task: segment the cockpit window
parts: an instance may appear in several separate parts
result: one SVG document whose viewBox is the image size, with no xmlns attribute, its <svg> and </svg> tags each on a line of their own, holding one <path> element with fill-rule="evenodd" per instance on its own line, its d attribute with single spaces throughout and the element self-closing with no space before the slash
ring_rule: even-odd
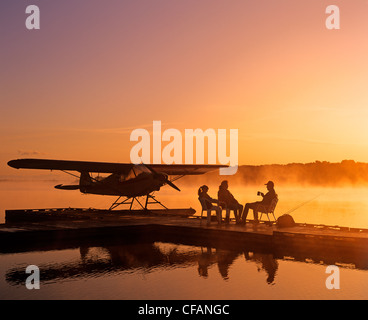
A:
<svg viewBox="0 0 368 320">
<path fill-rule="evenodd" d="M 129 172 L 125 178 L 125 180 L 129 180 L 135 178 L 136 176 L 135 171 L 134 173 L 133 167 Z"/>
<path fill-rule="evenodd" d="M 134 170 L 137 176 L 142 173 L 150 173 L 149 169 L 144 165 L 140 165 L 142 164 L 138 165 L 137 165 L 132 168 L 132 170 Z"/>
<path fill-rule="evenodd" d="M 133 167 L 132 168 L 129 172 L 125 178 L 125 180 L 129 180 L 135 178 L 141 174 L 144 173 L 150 173 L 149 169 L 146 166 L 142 165 L 137 165 Z"/>
</svg>

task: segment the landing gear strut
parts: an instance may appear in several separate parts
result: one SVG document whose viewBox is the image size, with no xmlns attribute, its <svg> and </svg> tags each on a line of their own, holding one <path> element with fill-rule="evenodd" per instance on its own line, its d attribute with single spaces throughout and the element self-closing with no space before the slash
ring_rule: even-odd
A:
<svg viewBox="0 0 368 320">
<path fill-rule="evenodd" d="M 130 197 L 125 199 L 124 201 L 120 202 L 119 201 L 121 197 L 120 195 L 111 206 L 108 210 L 112 210 L 116 208 L 121 205 L 125 204 L 130 205 L 129 210 L 132 210 L 132 207 L 135 200 L 140 206 L 143 210 L 147 210 L 148 203 L 149 204 L 158 204 L 162 206 L 163 208 L 167 209 L 169 209 L 165 206 L 152 195 L 147 193 L 144 205 L 138 200 L 138 197 Z"/>
</svg>

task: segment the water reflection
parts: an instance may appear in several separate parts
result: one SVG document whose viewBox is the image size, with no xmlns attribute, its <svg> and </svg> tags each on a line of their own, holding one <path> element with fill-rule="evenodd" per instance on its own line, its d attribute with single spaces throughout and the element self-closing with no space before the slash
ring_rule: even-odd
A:
<svg viewBox="0 0 368 320">
<path fill-rule="evenodd" d="M 269 286 L 274 284 L 279 270 L 279 261 L 285 259 L 289 261 L 298 261 L 306 263 L 325 264 L 336 264 L 341 267 L 368 270 L 368 256 L 356 254 L 343 256 L 341 251 L 331 252 L 327 255 L 317 249 L 313 252 L 300 250 L 294 253 L 289 250 L 275 252 L 269 248 L 228 248 L 210 244 L 197 245 L 169 242 L 156 242 L 152 241 L 146 242 L 130 243 L 123 239 L 99 246 L 82 244 L 79 248 L 79 258 L 67 262 L 67 256 L 63 262 L 51 262 L 39 264 L 43 283 L 53 283 L 66 280 L 106 276 L 111 274 L 144 272 L 148 273 L 158 270 L 163 271 L 175 268 L 185 268 L 190 267 L 196 272 L 198 277 L 206 279 L 210 278 L 208 269 L 217 270 L 223 280 L 228 281 L 231 277 L 231 266 L 237 261 L 244 259 L 247 263 L 254 264 L 258 272 L 264 272 L 266 276 L 266 282 Z M 24 285 L 27 275 L 25 271 L 26 265 L 19 264 L 7 270 L 5 278 L 10 285 Z M 37 255 L 42 248 L 33 247 L 30 251 Z M 64 244 L 59 250 L 70 248 L 70 246 Z M 59 255 L 63 257 L 63 251 L 61 250 Z"/>
<path fill-rule="evenodd" d="M 59 280 L 64 280 L 73 278 L 94 277 L 105 275 L 111 273 L 115 273 L 123 271 L 133 271 L 139 269 L 145 270 L 147 272 L 155 268 L 164 268 L 169 266 L 186 264 L 196 260 L 190 252 L 188 253 L 179 254 L 172 250 L 168 253 L 163 253 L 159 246 L 154 243 L 140 243 L 136 244 L 121 245 L 101 247 L 79 247 L 80 259 L 67 262 L 57 263 L 50 263 L 38 265 L 42 274 L 42 279 L 47 282 Z M 24 265 L 16 268 L 9 270 L 6 275 L 6 279 L 10 284 L 21 285 L 25 282 Z"/>
<path fill-rule="evenodd" d="M 208 277 L 208 270 L 211 265 L 217 264 L 219 272 L 221 276 L 224 280 L 229 280 L 229 268 L 232 263 L 239 257 L 240 253 L 231 251 L 227 251 L 219 249 L 208 247 L 205 248 L 201 247 L 201 253 L 198 259 L 198 272 L 199 276 L 206 278 Z"/>
<path fill-rule="evenodd" d="M 278 263 L 276 259 L 274 258 L 273 254 L 266 254 L 254 253 L 252 256 L 250 252 L 244 252 L 245 259 L 250 261 L 254 261 L 255 262 L 257 266 L 257 270 L 260 271 L 264 270 L 267 274 L 268 278 L 267 276 L 266 282 L 269 284 L 273 284 L 275 279 L 276 273 L 278 269 Z"/>
<path fill-rule="evenodd" d="M 230 276 L 229 271 L 230 266 L 239 258 L 244 255 L 246 261 L 255 263 L 258 271 L 265 271 L 267 274 L 267 284 L 273 284 L 278 266 L 277 261 L 272 254 L 258 253 L 247 251 L 243 252 L 239 251 L 232 251 L 219 248 L 207 247 L 195 247 L 175 244 L 161 243 L 140 243 L 134 244 L 99 247 L 79 247 L 80 259 L 58 263 L 50 263 L 38 265 L 42 274 L 42 281 L 47 283 L 63 280 L 69 280 L 74 278 L 97 277 L 112 273 L 142 270 L 146 273 L 156 269 L 164 270 L 170 268 L 184 267 L 197 265 L 197 268 L 199 277 L 208 278 L 209 274 L 208 269 L 213 265 L 217 265 L 217 269 L 223 280 L 228 280 Z M 25 272 L 26 265 L 21 265 L 7 271 L 6 276 L 6 281 L 12 285 L 24 285 L 26 277 L 28 276 Z"/>
<path fill-rule="evenodd" d="M 217 263 L 219 273 L 224 280 L 229 280 L 229 270 L 230 266 L 234 263 L 234 261 L 243 255 L 246 261 L 255 263 L 258 271 L 259 272 L 263 271 L 266 272 L 267 276 L 266 282 L 273 285 L 278 267 L 278 261 L 273 257 L 273 254 L 261 253 L 256 253 L 248 251 L 240 252 L 229 251 L 208 247 L 206 248 L 201 248 L 201 254 L 198 260 L 198 270 L 199 276 L 206 278 L 208 277 L 208 268 L 213 264 Z"/>
</svg>

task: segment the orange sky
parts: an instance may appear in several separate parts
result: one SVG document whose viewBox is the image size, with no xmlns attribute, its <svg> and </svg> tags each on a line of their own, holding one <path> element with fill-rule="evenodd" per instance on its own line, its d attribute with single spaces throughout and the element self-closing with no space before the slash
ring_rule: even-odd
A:
<svg viewBox="0 0 368 320">
<path fill-rule="evenodd" d="M 1 52 L 0 104 L 2 109 L 0 120 L 1 175 L 21 174 L 6 166 L 7 160 L 26 157 L 127 162 L 132 144 L 129 140 L 130 132 L 136 128 L 151 129 L 153 120 L 162 120 L 162 129 L 177 128 L 184 134 L 184 129 L 239 129 L 239 164 L 255 164 L 324 161 L 338 162 L 344 159 L 368 162 L 367 120 L 368 116 L 368 41 L 368 1 L 334 1 L 341 11 L 341 30 L 327 30 L 325 26 L 325 9 L 332 2 L 320 0 L 245 1 L 195 0 L 143 0 L 139 1 L 111 0 L 107 3 L 96 0 L 51 2 L 39 0 L 37 4 L 41 12 L 41 29 L 31 31 L 24 28 L 26 1 L 2 1 L 0 11 L 0 33 L 3 44 Z"/>
</svg>

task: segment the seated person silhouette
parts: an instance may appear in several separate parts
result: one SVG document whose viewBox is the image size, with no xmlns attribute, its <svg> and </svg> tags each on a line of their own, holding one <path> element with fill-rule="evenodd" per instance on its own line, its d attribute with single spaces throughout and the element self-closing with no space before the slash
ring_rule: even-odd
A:
<svg viewBox="0 0 368 320">
<path fill-rule="evenodd" d="M 199 188 L 198 193 L 198 197 L 200 201 L 200 202 L 204 204 L 205 208 L 204 208 L 202 204 L 202 209 L 209 210 L 209 209 L 214 210 L 216 211 L 216 215 L 218 220 L 218 223 L 221 224 L 222 218 L 222 209 L 218 206 L 213 205 L 212 203 L 216 203 L 219 204 L 219 200 L 211 198 L 208 194 L 209 187 L 206 185 L 204 185 Z M 209 213 L 207 216 L 207 224 L 209 225 L 211 221 L 211 216 Z"/>
<path fill-rule="evenodd" d="M 240 223 L 241 216 L 243 211 L 243 207 L 234 197 L 228 189 L 228 181 L 224 180 L 219 187 L 218 195 L 218 199 L 219 201 L 224 203 L 223 209 L 228 209 L 227 211 L 226 220 L 227 224 L 229 222 L 229 218 L 230 211 L 228 210 L 234 210 L 234 214 L 236 221 L 237 224 Z"/>
<path fill-rule="evenodd" d="M 258 192 L 258 195 L 260 195 L 263 197 L 262 201 L 259 201 L 251 203 L 246 203 L 243 214 L 242 219 L 242 224 L 245 224 L 249 209 L 253 209 L 254 218 L 254 222 L 256 223 L 260 222 L 258 220 L 258 212 L 257 210 L 260 204 L 266 206 L 270 205 L 272 201 L 277 195 L 274 189 L 274 184 L 272 181 L 268 181 L 268 183 L 266 184 L 268 192 L 265 194 L 261 193 L 263 192 Z"/>
</svg>

